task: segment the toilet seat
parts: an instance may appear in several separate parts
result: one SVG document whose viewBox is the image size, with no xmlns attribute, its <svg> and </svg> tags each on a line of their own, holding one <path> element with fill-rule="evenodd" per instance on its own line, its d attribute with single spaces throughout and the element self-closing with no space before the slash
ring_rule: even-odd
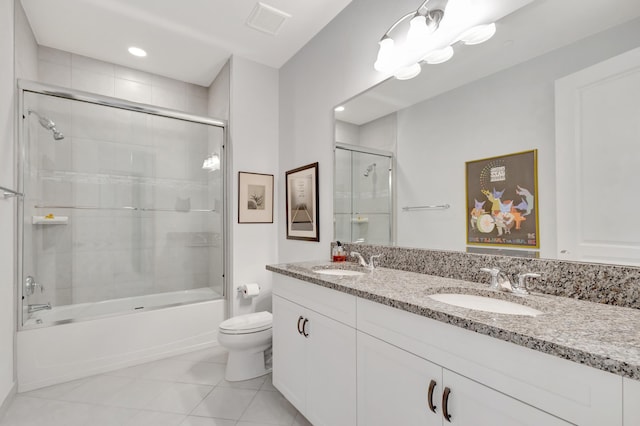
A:
<svg viewBox="0 0 640 426">
<path fill-rule="evenodd" d="M 221 323 L 219 327 L 219 332 L 226 334 L 246 334 L 255 333 L 270 329 L 272 325 L 273 318 L 271 313 L 266 311 L 232 317 L 226 320 Z"/>
</svg>

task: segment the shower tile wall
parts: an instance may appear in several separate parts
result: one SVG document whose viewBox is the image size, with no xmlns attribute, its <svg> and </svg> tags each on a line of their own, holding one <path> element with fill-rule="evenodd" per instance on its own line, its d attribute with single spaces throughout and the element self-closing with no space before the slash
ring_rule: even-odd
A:
<svg viewBox="0 0 640 426">
<path fill-rule="evenodd" d="M 46 291 L 30 298 L 29 303 L 51 302 L 55 305 L 90 302 L 122 297 L 211 286 L 222 283 L 221 272 L 212 278 L 209 268 L 214 251 L 220 252 L 221 240 L 220 215 L 216 213 L 179 213 L 180 210 L 221 207 L 222 182 L 220 172 L 206 173 L 201 168 L 203 159 L 222 143 L 222 131 L 207 126 L 55 98 L 39 96 L 37 108 L 50 116 L 65 135 L 64 143 L 38 143 L 38 168 L 49 178 L 44 180 L 37 201 L 50 205 L 98 206 L 102 207 L 139 206 L 173 209 L 167 213 L 135 212 L 112 210 L 50 210 L 54 214 L 71 216 L 67 226 L 24 226 L 31 239 L 37 265 L 30 265 L 29 256 L 25 256 L 25 269 L 32 267 Z M 41 82 L 208 116 L 208 88 L 198 86 L 41 46 L 38 53 L 38 75 Z M 34 121 L 29 124 L 31 133 L 37 131 L 39 141 L 52 137 Z M 72 180 L 58 176 L 76 175 Z M 188 141 L 201 141 L 187 147 Z"/>
</svg>

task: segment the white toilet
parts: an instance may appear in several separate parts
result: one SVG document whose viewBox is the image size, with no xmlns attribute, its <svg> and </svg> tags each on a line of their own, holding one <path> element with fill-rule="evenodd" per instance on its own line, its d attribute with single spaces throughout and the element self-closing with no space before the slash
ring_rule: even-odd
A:
<svg viewBox="0 0 640 426">
<path fill-rule="evenodd" d="M 271 361 L 272 327 L 273 318 L 270 312 L 264 311 L 250 314 L 237 316 L 224 321 L 220 324 L 218 332 L 218 343 L 229 351 L 225 379 L 229 381 L 240 381 L 258 377 L 271 372 Z"/>
</svg>

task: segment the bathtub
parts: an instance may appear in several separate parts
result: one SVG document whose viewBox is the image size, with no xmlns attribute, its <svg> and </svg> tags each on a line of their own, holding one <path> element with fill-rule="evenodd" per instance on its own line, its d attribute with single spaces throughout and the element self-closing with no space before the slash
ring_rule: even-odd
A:
<svg viewBox="0 0 640 426">
<path fill-rule="evenodd" d="M 29 315 L 22 328 L 17 334 L 17 361 L 18 391 L 23 392 L 187 352 L 217 345 L 217 327 L 225 318 L 226 303 L 224 299 L 214 299 L 215 293 L 209 289 L 198 289 L 99 302 L 55 307 L 51 310 L 39 311 Z"/>
</svg>

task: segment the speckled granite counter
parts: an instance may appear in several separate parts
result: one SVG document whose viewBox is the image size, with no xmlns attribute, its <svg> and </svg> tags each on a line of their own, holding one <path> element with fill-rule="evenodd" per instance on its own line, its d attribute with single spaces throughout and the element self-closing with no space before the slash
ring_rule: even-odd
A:
<svg viewBox="0 0 640 426">
<path fill-rule="evenodd" d="M 524 296 L 490 290 L 485 284 L 383 268 L 368 272 L 354 264 L 317 261 L 266 266 L 268 270 L 400 309 L 506 341 L 626 377 L 640 380 L 640 310 L 608 305 L 537 293 Z M 462 308 L 436 301 L 426 296 L 438 293 L 461 293 L 490 296 L 523 304 L 545 312 L 535 317 L 498 314 Z M 341 268 L 359 270 L 367 273 L 361 276 L 336 276 L 322 275 L 313 271 L 320 268 Z"/>
</svg>

